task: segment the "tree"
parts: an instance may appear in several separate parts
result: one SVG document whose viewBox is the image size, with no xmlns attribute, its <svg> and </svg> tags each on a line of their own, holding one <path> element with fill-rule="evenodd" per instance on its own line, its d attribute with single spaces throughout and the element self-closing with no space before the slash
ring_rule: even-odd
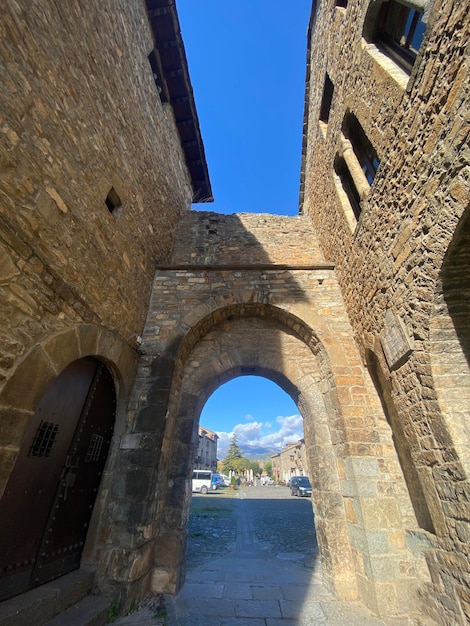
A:
<svg viewBox="0 0 470 626">
<path fill-rule="evenodd" d="M 234 434 L 231 439 L 229 447 L 227 452 L 227 456 L 223 459 L 222 464 L 224 473 L 228 473 L 230 471 L 239 471 L 237 465 L 238 461 L 243 458 L 241 449 L 238 444 L 236 435 Z"/>
<path fill-rule="evenodd" d="M 241 474 L 245 473 L 245 471 L 249 469 L 250 462 L 246 458 L 242 457 L 242 458 L 234 460 L 235 470 L 237 473 Z"/>
<path fill-rule="evenodd" d="M 261 473 L 261 468 L 259 462 L 255 461 L 250 461 L 248 470 L 249 469 L 253 471 L 253 475 L 260 475 Z"/>
<path fill-rule="evenodd" d="M 264 465 L 264 470 L 268 476 L 271 476 L 272 472 L 272 463 L 271 461 L 267 461 Z"/>
</svg>

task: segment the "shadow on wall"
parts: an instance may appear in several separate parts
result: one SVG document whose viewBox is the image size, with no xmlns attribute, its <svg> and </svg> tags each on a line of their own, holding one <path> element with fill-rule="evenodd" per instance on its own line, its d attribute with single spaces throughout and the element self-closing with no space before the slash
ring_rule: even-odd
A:
<svg viewBox="0 0 470 626">
<path fill-rule="evenodd" d="M 448 441 L 448 447 L 455 446 L 468 477 L 470 473 L 470 459 L 467 448 L 470 444 L 470 435 L 468 428 L 470 417 L 470 209 L 468 206 L 460 221 L 443 262 L 441 273 L 441 290 L 435 295 L 434 313 L 431 320 L 431 348 L 432 370 L 441 409 L 446 418 L 446 424 L 453 439 Z"/>
<path fill-rule="evenodd" d="M 160 593 L 175 593 L 183 584 L 187 512 L 191 495 L 189 478 L 192 470 L 199 415 L 204 401 L 216 387 L 235 376 L 265 372 L 297 401 L 299 392 L 295 383 L 300 374 L 288 368 L 296 368 L 295 354 L 288 354 L 291 339 L 318 346 L 318 339 L 312 340 L 312 330 L 293 313 L 302 308 L 311 315 L 310 324 L 315 327 L 315 314 L 326 328 L 333 319 L 340 336 L 349 327 L 331 266 L 323 261 L 309 218 L 250 214 L 226 216 L 208 212 L 191 212 L 182 219 L 177 234 L 177 244 L 171 265 L 157 268 L 147 322 L 143 335 L 141 366 L 130 407 L 133 418 L 132 430 L 138 437 L 125 439 L 121 449 L 115 472 L 116 488 L 112 490 L 112 507 L 126 511 L 126 515 L 112 525 L 121 545 L 119 549 L 112 545 L 108 549 L 116 555 L 126 549 L 141 553 L 149 548 L 149 537 L 142 537 L 141 530 L 157 517 L 158 537 L 150 588 Z M 206 373 L 195 390 L 183 385 L 183 377 L 202 370 Z M 231 336 L 237 339 L 229 348 L 221 344 Z M 153 450 L 140 449 L 144 437 Z M 123 597 L 123 605 L 129 605 L 135 597 Z M 321 310 L 336 312 L 322 318 Z M 310 361 L 315 361 L 310 348 L 306 348 Z M 201 346 L 203 351 L 199 362 L 196 352 Z M 145 459 L 152 453 L 152 464 Z M 122 544 L 127 536 L 129 545 Z"/>
</svg>

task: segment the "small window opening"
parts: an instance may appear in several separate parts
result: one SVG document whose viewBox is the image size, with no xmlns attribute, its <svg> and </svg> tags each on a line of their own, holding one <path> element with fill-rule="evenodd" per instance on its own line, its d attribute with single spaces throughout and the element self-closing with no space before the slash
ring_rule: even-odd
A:
<svg viewBox="0 0 470 626">
<path fill-rule="evenodd" d="M 345 118 L 342 129 L 345 137 L 351 142 L 354 152 L 368 182 L 370 186 L 373 182 L 380 163 L 377 153 L 357 119 L 353 114 L 349 113 Z"/>
<path fill-rule="evenodd" d="M 336 2 L 335 6 L 341 8 L 347 8 L 348 2 L 348 0 L 336 0 Z"/>
<path fill-rule="evenodd" d="M 93 434 L 90 441 L 85 457 L 84 462 L 87 463 L 94 463 L 99 461 L 104 440 L 103 436 Z"/>
<path fill-rule="evenodd" d="M 419 9 L 406 6 L 395 0 L 391 0 L 382 4 L 376 18 L 375 23 L 372 28 L 373 35 L 372 39 L 377 46 L 398 65 L 408 73 L 410 73 L 417 56 L 418 51 L 421 45 L 426 27 L 423 21 L 423 12 Z"/>
<path fill-rule="evenodd" d="M 320 112 L 320 121 L 328 124 L 334 90 L 334 86 L 331 80 L 327 74 L 325 74 L 325 78 L 321 105 Z"/>
<path fill-rule="evenodd" d="M 351 174 L 343 157 L 337 155 L 335 159 L 334 166 L 335 171 L 339 178 L 344 191 L 348 199 L 355 217 L 358 221 L 361 211 L 360 196 Z"/>
<path fill-rule="evenodd" d="M 105 203 L 107 207 L 111 214 L 114 214 L 116 210 L 123 206 L 119 196 L 113 187 L 112 187 L 109 192 L 106 198 Z"/>
<path fill-rule="evenodd" d="M 164 78 L 163 71 L 158 51 L 154 49 L 148 56 L 148 60 L 150 64 L 155 85 L 161 101 L 163 103 L 167 103 L 169 100 L 169 96 L 167 87 L 166 82 Z"/>
<path fill-rule="evenodd" d="M 58 424 L 48 422 L 43 420 L 40 423 L 28 456 L 44 457 L 46 458 L 50 456 L 52 449 L 58 433 Z"/>
</svg>

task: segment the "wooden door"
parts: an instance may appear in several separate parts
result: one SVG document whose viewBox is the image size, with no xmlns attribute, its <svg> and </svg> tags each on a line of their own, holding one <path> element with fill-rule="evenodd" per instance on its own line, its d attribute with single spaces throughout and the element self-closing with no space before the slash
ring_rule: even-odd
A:
<svg viewBox="0 0 470 626">
<path fill-rule="evenodd" d="M 115 413 L 115 396 L 112 378 L 105 366 L 94 358 L 89 357 L 70 364 L 47 389 L 35 413 L 0 504 L 0 599 L 4 599 L 78 568 L 89 522 L 111 438 Z"/>
</svg>

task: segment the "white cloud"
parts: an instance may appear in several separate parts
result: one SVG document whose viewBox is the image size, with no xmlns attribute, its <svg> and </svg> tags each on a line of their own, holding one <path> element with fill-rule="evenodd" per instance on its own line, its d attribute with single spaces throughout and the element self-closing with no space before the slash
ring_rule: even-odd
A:
<svg viewBox="0 0 470 626">
<path fill-rule="evenodd" d="M 234 434 L 236 435 L 238 443 L 242 448 L 246 446 L 261 447 L 265 447 L 271 449 L 281 450 L 287 442 L 296 441 L 303 438 L 303 421 L 301 416 L 297 414 L 290 416 L 278 416 L 274 422 L 264 422 L 251 421 L 247 423 L 235 425 L 231 432 L 216 432 L 219 437 L 218 446 L 218 453 L 219 457 L 224 456 Z M 253 420 L 252 415 L 245 418 Z"/>
</svg>

